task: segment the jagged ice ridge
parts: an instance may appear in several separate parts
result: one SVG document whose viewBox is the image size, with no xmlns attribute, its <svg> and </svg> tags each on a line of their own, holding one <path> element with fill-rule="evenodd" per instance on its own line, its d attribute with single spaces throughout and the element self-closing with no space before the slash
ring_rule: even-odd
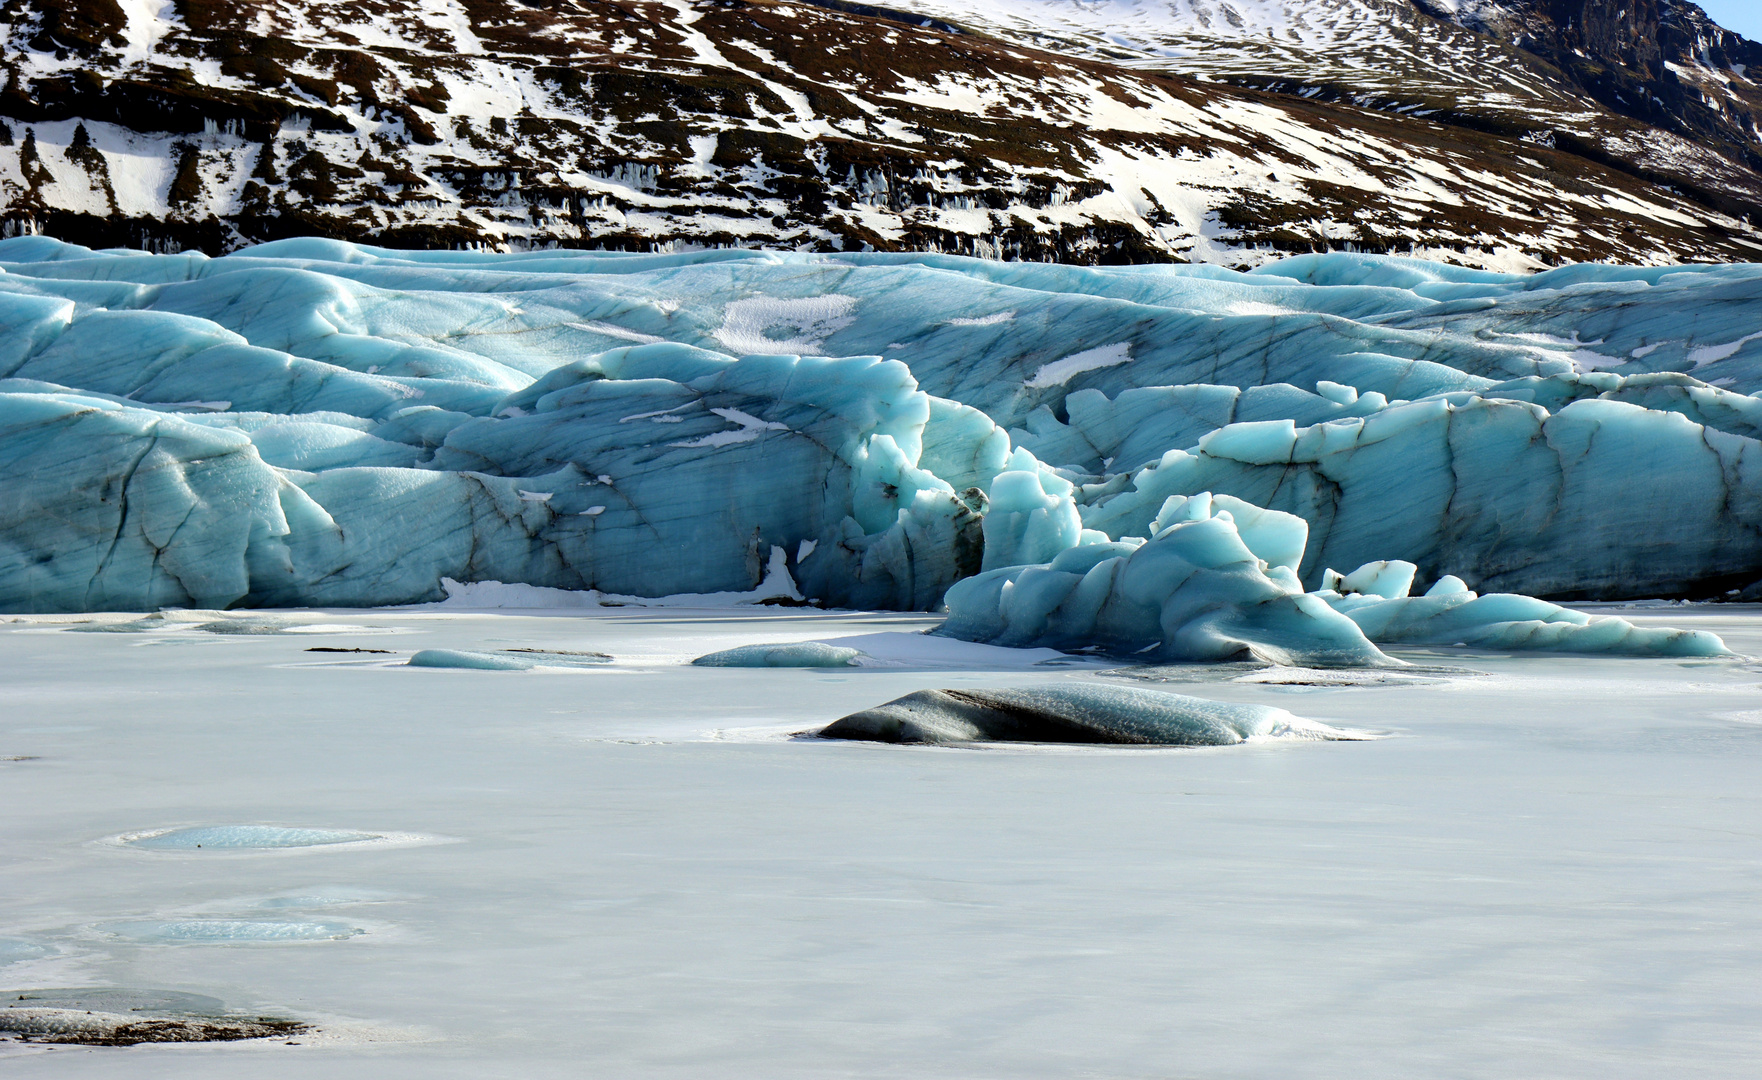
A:
<svg viewBox="0 0 1762 1080">
<path fill-rule="evenodd" d="M 1566 597 L 1720 594 L 1762 579 L 1762 402 L 1762 266 L 1570 267 L 1528 277 L 1344 253 L 1291 258 L 1246 274 L 1198 265 L 1095 268 L 986 262 L 952 256 L 721 251 L 670 254 L 403 252 L 318 240 L 282 241 L 224 257 L 104 252 L 30 236 L 0 243 L 0 610 L 29 611 L 410 603 L 442 599 L 444 583 L 500 582 L 637 596 L 764 592 L 844 606 L 930 610 L 963 577 L 1027 566 L 1143 562 L 1163 539 L 1172 500 L 1211 491 L 1239 524 L 1262 509 L 1303 519 L 1272 558 L 1248 541 L 1288 597 L 1315 596 L 1329 568 L 1408 559 L 1420 588 Z M 1343 602 L 1321 605 L 1377 640 L 1415 641 L 1416 597 L 1396 616 Z"/>
</svg>

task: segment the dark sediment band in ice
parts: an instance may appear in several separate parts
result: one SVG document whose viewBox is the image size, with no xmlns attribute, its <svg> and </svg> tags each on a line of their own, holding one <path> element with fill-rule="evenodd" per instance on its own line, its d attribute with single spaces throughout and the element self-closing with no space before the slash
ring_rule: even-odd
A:
<svg viewBox="0 0 1762 1080">
<path fill-rule="evenodd" d="M 113 1046 L 126 1046 L 147 1043 L 215 1042 L 288 1037 L 311 1031 L 310 1025 L 283 1017 L 234 1015 L 217 999 L 188 993 L 110 988 L 20 990 L 4 994 L 5 1007 L 0 1009 L 0 1031 L 31 1043 Z"/>
<path fill-rule="evenodd" d="M 1215 701 L 1155 691 L 1080 683 L 1067 686 L 1026 689 L 936 689 L 920 691 L 844 717 L 819 732 L 822 738 L 927 744 L 1002 742 L 1201 746 L 1233 745 L 1250 739 L 1282 736 L 1317 739 L 1347 739 L 1363 737 L 1266 706 Z"/>
</svg>

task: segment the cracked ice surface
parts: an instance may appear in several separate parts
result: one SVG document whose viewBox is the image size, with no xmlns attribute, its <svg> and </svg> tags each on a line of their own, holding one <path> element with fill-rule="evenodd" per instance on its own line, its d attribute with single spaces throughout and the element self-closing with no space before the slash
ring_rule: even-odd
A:
<svg viewBox="0 0 1762 1080">
<path fill-rule="evenodd" d="M 1214 748 L 900 748 L 786 737 L 924 689 L 1114 685 L 1095 665 L 1042 665 L 1050 657 L 920 635 L 928 615 L 617 608 L 521 615 L 439 609 L 284 613 L 324 634 L 216 635 L 163 627 L 111 635 L 68 631 L 127 616 L 36 616 L 0 623 L 0 821 L 0 989 L 103 988 L 212 997 L 213 1007 L 312 1023 L 312 1035 L 221 1045 L 59 1049 L 0 1042 L 0 1072 L 22 1078 L 579 1078 L 583 1065 L 633 1080 L 1130 1076 L 1184 1074 L 1352 1080 L 1376 1074 L 1716 1080 L 1746 1075 L 1762 1052 L 1762 933 L 1755 918 L 1762 753 L 1755 664 L 1393 650 L 1428 679 L 1380 685 L 1281 685 L 1183 666 L 1167 690 L 1395 736 L 1354 743 L 1278 740 Z M 924 664 L 796 670 L 691 666 L 690 658 L 755 642 L 811 641 Z M 1762 609 L 1747 604 L 1619 608 L 1634 622 L 1716 632 L 1742 653 L 1762 655 Z M 484 671 L 401 666 L 418 649 L 613 654 L 614 662 L 571 670 Z M 394 649 L 397 655 L 309 653 L 313 647 Z M 95 840 L 170 837 L 167 847 Z"/>
<path fill-rule="evenodd" d="M 1047 563 L 1075 547 L 1141 538 L 1169 499 L 1211 492 L 1303 518 L 1310 531 L 1290 570 L 1311 591 L 1328 568 L 1411 560 L 1420 591 L 1452 574 L 1472 590 L 1566 598 L 1712 594 L 1753 585 L 1762 570 L 1762 336 L 1762 267 L 1567 267 L 1528 277 L 1360 255 L 1301 256 L 1243 274 L 1207 267 L 1073 268 L 924 255 L 718 251 L 673 254 L 401 252 L 316 240 L 279 241 L 222 258 L 103 252 L 27 236 L 0 245 L 0 609 L 22 612 L 424 603 L 482 583 L 628 597 L 774 595 L 853 607 L 932 610 L 955 582 L 979 572 Z"/>
</svg>

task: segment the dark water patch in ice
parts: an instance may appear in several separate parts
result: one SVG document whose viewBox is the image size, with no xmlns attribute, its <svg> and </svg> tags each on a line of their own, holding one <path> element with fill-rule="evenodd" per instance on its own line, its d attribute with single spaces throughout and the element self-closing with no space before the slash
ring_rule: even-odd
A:
<svg viewBox="0 0 1762 1080">
<path fill-rule="evenodd" d="M 693 666 L 716 667 L 778 668 L 790 667 L 811 668 L 855 667 L 867 656 L 857 649 L 816 642 L 747 645 L 699 656 L 691 662 Z"/>
<path fill-rule="evenodd" d="M 1223 746 L 1260 738 L 1354 739 L 1366 737 L 1311 721 L 1270 706 L 1215 701 L 1151 690 L 1082 683 L 1030 689 L 926 689 L 844 717 L 817 733 L 822 738 L 925 744 L 1002 742 L 1185 746 Z"/>
<path fill-rule="evenodd" d="M 393 655 L 393 650 L 362 648 L 323 647 L 310 647 L 303 651 L 314 653 L 378 654 Z"/>
<path fill-rule="evenodd" d="M 236 944 L 341 940 L 367 933 L 363 928 L 335 922 L 210 919 L 136 921 L 108 924 L 101 929 L 120 938 L 143 944 Z"/>
<path fill-rule="evenodd" d="M 166 851 L 287 849 L 357 843 L 381 839 L 381 834 L 354 831 L 250 825 L 227 825 L 175 829 L 122 837 L 123 842 L 133 847 Z"/>
<path fill-rule="evenodd" d="M 229 1012 L 221 1000 L 197 994 L 115 988 L 17 990 L 4 995 L 5 1008 L 0 1008 L 0 1031 L 28 1043 L 100 1046 L 128 1046 L 146 1043 L 218 1042 L 289 1037 L 314 1030 L 310 1024 L 282 1017 L 241 1015 Z"/>
</svg>

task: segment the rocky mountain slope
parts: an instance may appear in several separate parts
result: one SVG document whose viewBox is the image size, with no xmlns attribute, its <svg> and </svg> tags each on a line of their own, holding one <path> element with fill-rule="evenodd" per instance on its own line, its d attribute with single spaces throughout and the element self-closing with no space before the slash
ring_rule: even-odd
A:
<svg viewBox="0 0 1762 1080">
<path fill-rule="evenodd" d="M 1076 262 L 1205 261 L 1248 266 L 1280 253 L 1344 248 L 1428 255 L 1478 265 L 1519 268 L 1580 258 L 1656 262 L 1759 257 L 1762 184 L 1751 163 L 1749 43 L 1683 19 L 1687 5 L 1653 4 L 1652 52 L 1560 16 L 1554 5 L 1427 0 L 1431 13 L 1391 0 L 1142 0 L 1080 6 L 1057 0 L 912 0 L 907 12 L 833 0 L 418 0 L 282 0 L 244 5 L 201 0 L 5 0 L 0 180 L 5 232 L 45 231 L 86 244 L 227 250 L 272 237 L 315 234 L 405 246 L 583 246 L 653 250 L 675 245 L 781 245 L 821 251 L 914 249 Z M 1681 89 L 1668 116 L 1618 104 L 1673 77 Z M 1611 41 L 1634 54 L 1632 81 L 1586 53 L 1582 44 Z"/>
<path fill-rule="evenodd" d="M 1762 211 L 1762 139 L 1756 125 L 1762 90 L 1746 73 L 1762 64 L 1762 46 L 1719 28 L 1693 3 L 1653 0 L 1616 4 L 1590 0 L 1112 0 L 1094 4 L 1061 0 L 909 0 L 910 6 L 1042 47 L 1102 58 L 1141 70 L 1165 71 L 1405 114 L 1550 145 L 1693 194 L 1700 201 L 1746 218 Z"/>
</svg>

